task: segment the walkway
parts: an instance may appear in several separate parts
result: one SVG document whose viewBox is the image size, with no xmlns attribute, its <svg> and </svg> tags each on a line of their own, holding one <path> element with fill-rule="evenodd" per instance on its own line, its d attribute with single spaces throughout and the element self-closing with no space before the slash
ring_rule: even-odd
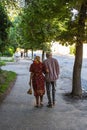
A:
<svg viewBox="0 0 87 130">
<path fill-rule="evenodd" d="M 27 92 L 29 85 L 28 87 L 29 73 L 29 67 L 31 63 L 31 61 L 27 60 L 21 60 L 16 63 L 13 64 L 13 63 L 7 65 L 3 67 L 3 69 L 15 71 L 18 74 L 17 79 L 13 88 L 9 95 L 6 98 L 0 106 L 0 130 L 87 130 L 87 101 L 85 100 L 81 100 L 77 101 L 68 99 L 63 96 L 64 93 L 70 91 L 71 91 L 71 83 L 72 69 L 73 61 L 72 57 L 71 60 L 60 56 L 58 57 L 61 69 L 61 72 L 60 77 L 57 83 L 56 94 L 56 98 L 57 102 L 55 107 L 53 108 L 48 108 L 46 107 L 47 103 L 47 98 L 45 94 L 44 99 L 44 106 L 41 108 L 35 108 L 34 105 L 34 96 L 32 95 L 28 95 Z M 67 64 L 67 61 L 69 61 L 69 64 Z M 66 64 L 66 66 L 63 65 Z"/>
</svg>

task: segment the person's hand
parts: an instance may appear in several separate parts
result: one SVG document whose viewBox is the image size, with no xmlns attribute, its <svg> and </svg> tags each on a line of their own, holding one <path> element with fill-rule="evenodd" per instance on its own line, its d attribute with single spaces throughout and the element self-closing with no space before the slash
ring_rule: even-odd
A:
<svg viewBox="0 0 87 130">
<path fill-rule="evenodd" d="M 49 71 L 50 70 L 46 69 L 46 72 L 49 73 Z"/>
</svg>

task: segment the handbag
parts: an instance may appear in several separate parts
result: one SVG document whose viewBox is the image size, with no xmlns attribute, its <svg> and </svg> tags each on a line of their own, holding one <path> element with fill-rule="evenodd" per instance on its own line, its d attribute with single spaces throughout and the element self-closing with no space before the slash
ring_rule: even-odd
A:
<svg viewBox="0 0 87 130">
<path fill-rule="evenodd" d="M 32 94 L 32 89 L 30 87 L 28 91 L 27 90 L 27 94 L 33 95 Z"/>
</svg>

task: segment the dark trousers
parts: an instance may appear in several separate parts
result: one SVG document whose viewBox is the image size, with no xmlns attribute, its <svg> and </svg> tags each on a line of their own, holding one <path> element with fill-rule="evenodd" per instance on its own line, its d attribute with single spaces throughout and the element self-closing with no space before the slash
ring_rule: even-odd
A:
<svg viewBox="0 0 87 130">
<path fill-rule="evenodd" d="M 55 81 L 51 81 L 53 82 L 46 82 L 46 87 L 47 93 L 48 103 L 49 105 L 53 103 L 54 105 L 55 101 L 55 90 L 56 92 L 55 87 Z"/>
</svg>

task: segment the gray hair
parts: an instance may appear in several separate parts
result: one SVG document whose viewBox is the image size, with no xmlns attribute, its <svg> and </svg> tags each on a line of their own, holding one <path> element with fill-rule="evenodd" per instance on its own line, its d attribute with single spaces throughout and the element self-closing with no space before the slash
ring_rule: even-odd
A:
<svg viewBox="0 0 87 130">
<path fill-rule="evenodd" d="M 50 52 L 46 52 L 46 57 L 48 57 L 52 56 L 52 53 Z"/>
</svg>

